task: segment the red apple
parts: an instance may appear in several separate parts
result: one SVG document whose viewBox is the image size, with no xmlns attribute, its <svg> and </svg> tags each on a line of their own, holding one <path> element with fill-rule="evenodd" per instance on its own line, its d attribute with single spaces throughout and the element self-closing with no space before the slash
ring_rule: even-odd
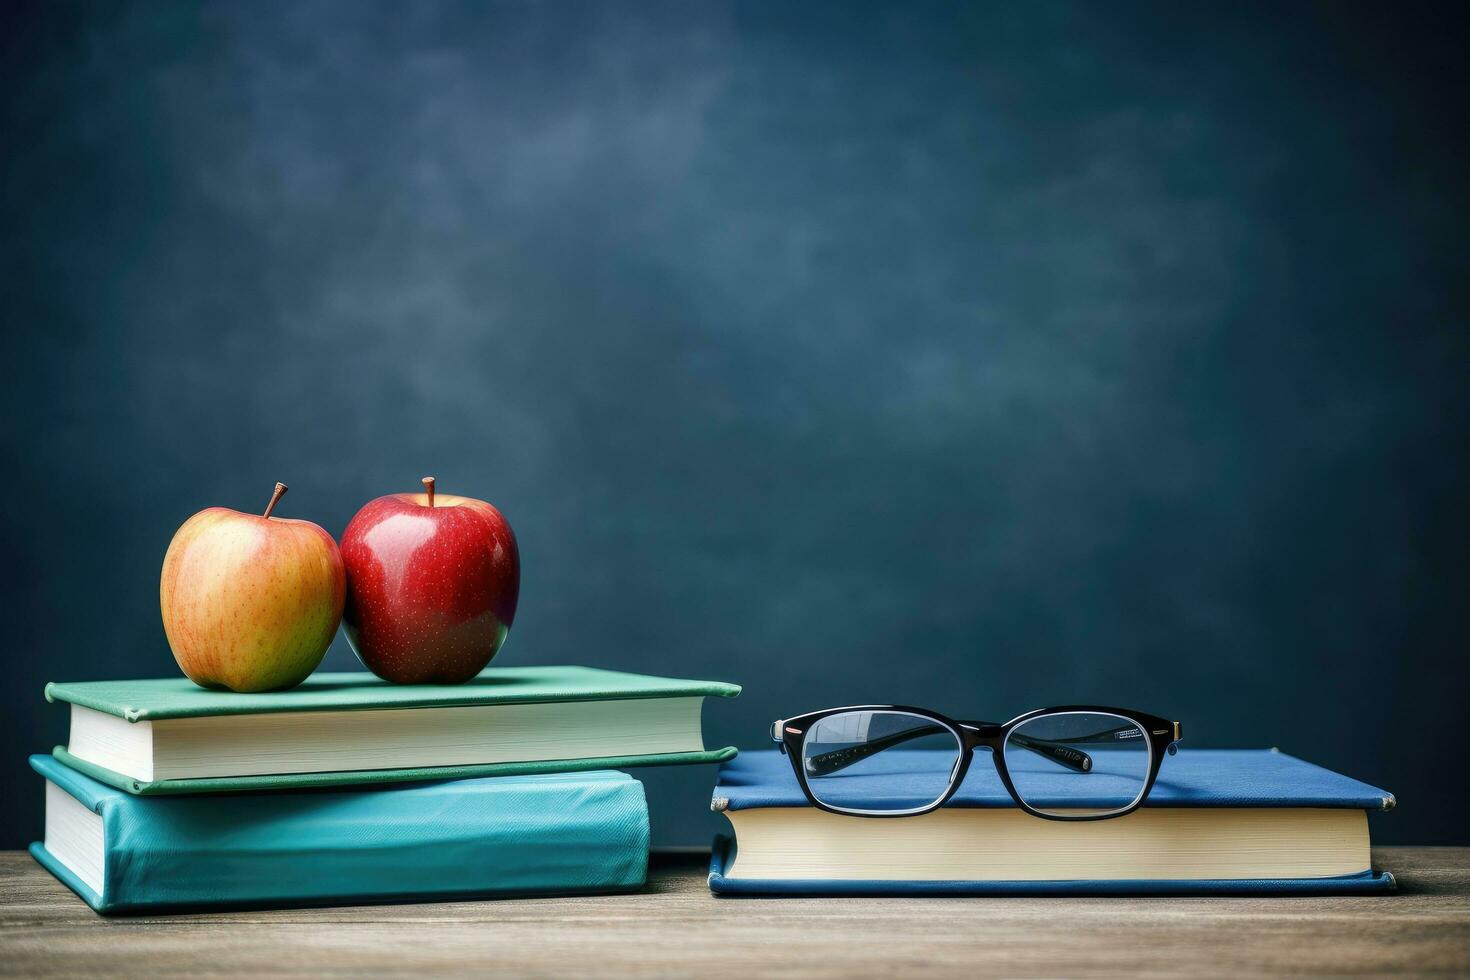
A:
<svg viewBox="0 0 1470 980">
<path fill-rule="evenodd" d="M 161 612 L 167 638 L 178 665 L 191 680 L 204 687 L 250 692 L 289 688 L 303 681 L 320 663 L 335 634 L 342 615 L 346 587 L 344 565 L 336 543 L 324 529 L 312 522 L 272 517 L 272 511 L 288 487 L 278 482 L 269 504 L 261 517 L 214 506 L 194 515 L 175 533 L 164 559 L 160 587 Z"/>
<path fill-rule="evenodd" d="M 500 650 L 514 618 L 519 590 L 519 555 L 514 534 L 499 510 L 481 499 L 435 494 L 434 477 L 425 477 L 423 494 L 396 494 L 373 499 L 356 514 L 343 533 L 341 547 L 349 584 L 343 622 L 347 639 L 363 664 L 383 679 L 398 683 L 461 683 L 477 675 Z"/>
</svg>

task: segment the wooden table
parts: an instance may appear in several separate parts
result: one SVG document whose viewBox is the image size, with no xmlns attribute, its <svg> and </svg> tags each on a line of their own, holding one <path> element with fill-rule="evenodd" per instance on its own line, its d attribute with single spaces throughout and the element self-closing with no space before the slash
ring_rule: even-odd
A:
<svg viewBox="0 0 1470 980">
<path fill-rule="evenodd" d="M 1379 848 L 1374 865 L 1394 871 L 1401 886 L 1398 895 L 1366 898 L 716 899 L 707 891 L 702 864 L 695 856 L 659 858 L 644 892 L 634 895 L 102 919 L 21 852 L 0 852 L 0 974 L 108 976 L 225 973 L 323 975 L 454 973 L 542 975 L 742 976 L 904 976 L 930 971 L 956 976 L 999 975 L 1318 973 L 1470 973 L 1470 848 Z"/>
</svg>

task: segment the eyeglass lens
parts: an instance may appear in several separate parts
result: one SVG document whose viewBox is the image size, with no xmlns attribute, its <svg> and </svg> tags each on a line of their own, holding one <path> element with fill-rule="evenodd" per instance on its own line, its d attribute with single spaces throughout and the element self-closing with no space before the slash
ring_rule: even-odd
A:
<svg viewBox="0 0 1470 980">
<path fill-rule="evenodd" d="M 801 761 L 811 793 L 820 802 L 835 809 L 858 813 L 898 813 L 926 808 L 946 795 L 963 750 L 957 733 L 925 716 L 890 710 L 858 710 L 831 715 L 814 723 L 803 740 Z"/>
<path fill-rule="evenodd" d="M 1017 725 L 1010 731 L 1003 746 L 1004 761 L 1017 795 L 1032 809 L 1054 816 L 1078 818 L 1108 815 L 1132 807 L 1144 791 L 1151 765 L 1151 750 L 1147 733 L 1138 723 L 1119 715 L 1095 712 L 1067 712 L 1040 716 Z"/>
</svg>

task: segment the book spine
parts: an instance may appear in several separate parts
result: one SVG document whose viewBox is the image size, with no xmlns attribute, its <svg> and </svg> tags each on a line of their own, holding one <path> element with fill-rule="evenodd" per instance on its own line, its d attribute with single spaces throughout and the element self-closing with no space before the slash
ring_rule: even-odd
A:
<svg viewBox="0 0 1470 980">
<path fill-rule="evenodd" d="M 102 910 L 107 912 L 236 905 L 285 905 L 622 890 L 640 887 L 646 878 L 649 838 L 647 808 L 641 784 L 620 774 L 594 773 L 577 776 L 544 776 L 465 780 L 355 793 L 289 793 L 156 799 L 118 796 L 102 805 L 106 845 Z"/>
</svg>

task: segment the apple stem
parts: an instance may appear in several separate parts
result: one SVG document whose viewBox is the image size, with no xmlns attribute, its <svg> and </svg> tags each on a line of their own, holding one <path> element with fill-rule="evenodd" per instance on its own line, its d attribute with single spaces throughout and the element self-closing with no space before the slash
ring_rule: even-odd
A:
<svg viewBox="0 0 1470 980">
<path fill-rule="evenodd" d="M 287 492 L 288 488 L 286 484 L 277 481 L 273 494 L 264 512 L 263 517 L 270 518 L 272 512 L 277 503 L 283 495 Z"/>
<path fill-rule="evenodd" d="M 428 506 L 432 508 L 434 506 L 435 486 L 435 478 L 432 476 L 425 476 L 421 481 L 425 488 L 428 502 Z"/>
</svg>

